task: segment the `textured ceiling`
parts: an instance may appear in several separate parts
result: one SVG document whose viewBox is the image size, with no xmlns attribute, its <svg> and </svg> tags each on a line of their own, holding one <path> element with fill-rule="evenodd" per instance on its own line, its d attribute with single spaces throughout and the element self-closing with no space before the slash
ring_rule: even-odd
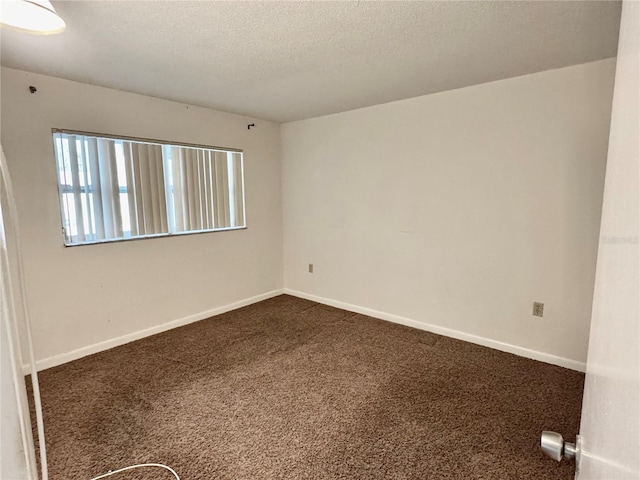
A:
<svg viewBox="0 0 640 480">
<path fill-rule="evenodd" d="M 52 36 L 38 36 L 2 29 L 1 56 L 2 65 L 64 78 L 282 122 L 307 118 L 615 56 L 621 3 L 588 1 L 424 2 L 214 2 L 170 1 L 53 1 L 54 5 L 67 24 L 66 33 Z"/>
</svg>

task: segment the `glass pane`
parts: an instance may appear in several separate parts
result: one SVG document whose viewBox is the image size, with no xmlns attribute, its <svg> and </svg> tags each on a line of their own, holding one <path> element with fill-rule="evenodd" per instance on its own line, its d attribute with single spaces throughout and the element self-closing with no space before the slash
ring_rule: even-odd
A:
<svg viewBox="0 0 640 480">
<path fill-rule="evenodd" d="M 127 188 L 127 182 L 125 164 L 125 160 L 123 146 L 123 142 L 118 140 L 115 144 L 115 150 L 117 171 L 118 185 L 122 188 Z"/>
<path fill-rule="evenodd" d="M 122 229 L 124 237 L 131 237 L 131 224 L 129 204 L 129 198 L 127 193 L 120 193 L 121 216 L 122 220 Z"/>
<path fill-rule="evenodd" d="M 67 207 L 67 211 L 68 215 L 65 224 L 65 228 L 68 229 L 68 235 L 72 237 L 78 237 L 78 232 L 76 216 L 75 203 L 72 193 L 67 193 L 63 195 L 65 199 L 65 204 Z"/>
</svg>

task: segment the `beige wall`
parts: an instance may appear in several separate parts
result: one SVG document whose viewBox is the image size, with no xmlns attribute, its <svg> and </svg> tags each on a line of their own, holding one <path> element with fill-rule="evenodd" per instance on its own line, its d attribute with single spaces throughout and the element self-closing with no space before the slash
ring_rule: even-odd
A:
<svg viewBox="0 0 640 480">
<path fill-rule="evenodd" d="M 285 285 L 289 289 L 339 304 L 363 307 L 458 336 L 541 359 L 580 368 L 586 357 L 615 63 L 612 59 L 282 125 Z M 531 317 L 532 301 L 545 302 L 544 318 Z M 308 274 L 307 263 L 314 263 L 316 273 Z"/>
<path fill-rule="evenodd" d="M 81 348 L 105 342 L 282 288 L 281 178 L 278 124 L 94 86 L 3 68 L 2 73 L 2 142 L 13 179 L 22 231 L 29 306 L 33 323 L 36 358 L 42 361 Z M 244 230 L 64 248 L 62 239 L 51 132 L 53 127 L 245 149 L 246 206 L 248 229 Z M 29 85 L 37 86 L 37 94 L 29 94 Z M 246 124 L 256 122 L 256 128 L 248 130 Z"/>
</svg>

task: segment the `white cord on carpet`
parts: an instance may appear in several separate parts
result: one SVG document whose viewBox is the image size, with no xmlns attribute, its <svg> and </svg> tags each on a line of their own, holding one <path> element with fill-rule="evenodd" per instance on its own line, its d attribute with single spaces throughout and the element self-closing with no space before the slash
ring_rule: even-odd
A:
<svg viewBox="0 0 640 480">
<path fill-rule="evenodd" d="M 176 480 L 180 480 L 178 475 L 172 468 L 162 464 L 150 463 L 146 464 L 142 464 L 126 467 L 113 471 L 111 471 L 105 474 L 95 477 L 89 480 L 98 480 L 119 473 L 133 469 L 137 468 L 150 467 L 156 467 L 163 468 L 171 472 L 174 476 Z"/>
<path fill-rule="evenodd" d="M 35 408 L 38 437 L 40 452 L 40 457 L 42 480 L 48 480 L 48 470 L 44 432 L 44 426 L 39 385 L 35 357 L 33 349 L 31 326 L 26 299 L 26 290 L 24 276 L 20 235 L 17 217 L 17 210 L 10 177 L 3 149 L 0 144 L 0 172 L 5 190 L 9 208 L 9 216 L 13 226 L 12 230 L 16 249 L 16 255 L 20 295 L 26 329 L 28 350 Z M 173 474 L 176 480 L 180 480 L 179 476 L 172 468 L 162 464 L 148 463 L 121 468 L 93 478 L 90 480 L 98 480 L 119 473 L 133 469 L 147 467 L 156 467 L 165 469 Z M 7 282 L 11 283 L 11 278 L 9 274 Z M 13 291 L 10 284 L 10 291 Z"/>
</svg>

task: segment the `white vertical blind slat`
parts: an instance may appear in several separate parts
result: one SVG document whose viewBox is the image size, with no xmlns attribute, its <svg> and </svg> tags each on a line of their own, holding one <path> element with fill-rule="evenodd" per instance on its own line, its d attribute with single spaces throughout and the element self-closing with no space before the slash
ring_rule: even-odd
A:
<svg viewBox="0 0 640 480">
<path fill-rule="evenodd" d="M 106 160 L 105 162 L 104 143 L 101 139 L 96 139 L 96 161 L 99 167 L 100 192 L 103 209 L 103 218 L 104 238 L 116 238 L 113 228 L 113 224 L 112 219 L 114 215 L 113 208 L 113 204 L 110 198 L 112 196 L 110 175 L 111 173 L 110 163 Z"/>
<path fill-rule="evenodd" d="M 74 215 L 76 226 L 76 233 L 77 239 L 80 243 L 86 239 L 85 235 L 81 197 L 81 190 L 79 174 L 78 158 L 76 144 L 76 136 L 70 136 L 68 140 L 69 158 L 69 164 L 71 172 L 71 178 L 72 182 L 71 186 L 72 190 L 74 210 Z"/>
<path fill-rule="evenodd" d="M 181 149 L 182 153 L 182 163 L 181 167 L 182 171 L 182 179 L 184 210 L 184 221 L 185 231 L 191 230 L 192 208 L 192 204 L 190 194 L 192 172 L 190 166 L 189 150 Z"/>
<path fill-rule="evenodd" d="M 206 196 L 206 183 L 204 157 L 205 152 L 202 150 L 197 150 L 198 183 L 198 193 L 197 204 L 199 205 L 200 213 L 199 228 L 202 230 L 206 229 L 207 204 L 204 200 Z"/>
<path fill-rule="evenodd" d="M 125 160 L 125 168 L 127 188 L 127 193 L 129 212 L 131 237 L 135 237 L 139 235 L 138 222 L 138 213 L 134 170 L 135 172 L 132 150 L 133 146 L 131 142 L 123 142 L 123 148 Z"/>
<path fill-rule="evenodd" d="M 135 219 L 132 219 L 132 223 L 136 222 L 136 228 L 140 235 L 146 235 L 147 233 L 144 220 L 145 214 L 144 208 L 141 166 L 139 144 L 135 143 L 131 143 L 132 166 L 133 182 L 134 194 L 137 214 Z"/>
<path fill-rule="evenodd" d="M 142 217 L 140 220 L 140 225 L 146 235 L 153 233 L 153 214 L 148 206 L 152 198 L 151 188 L 147 180 L 149 175 L 149 170 L 145 145 L 137 144 L 136 147 L 136 161 L 138 165 L 136 182 L 140 192 L 138 205 L 140 210 L 142 211 Z"/>
<path fill-rule="evenodd" d="M 161 213 L 157 203 L 160 199 L 160 192 L 161 190 L 158 185 L 158 168 L 156 154 L 156 150 L 152 148 L 152 145 L 147 144 L 145 146 L 147 174 L 148 176 L 145 180 L 149 187 L 148 190 L 150 196 L 148 202 L 145 206 L 151 211 L 150 220 L 151 218 L 150 230 L 155 233 L 162 231 L 162 226 Z"/>
<path fill-rule="evenodd" d="M 145 233 L 150 234 L 155 233 L 156 227 L 156 217 L 152 203 L 153 199 L 157 197 L 157 184 L 150 179 L 154 175 L 152 163 L 149 158 L 149 152 L 146 144 L 144 144 L 139 146 L 139 159 L 141 166 L 140 170 L 143 193 L 143 202 L 142 204 L 144 213 Z"/>
<path fill-rule="evenodd" d="M 217 218 L 216 228 L 226 228 L 230 227 L 229 208 L 228 202 L 229 196 L 228 171 L 227 152 L 215 152 L 215 169 L 214 173 L 215 181 L 215 202 Z"/>
<path fill-rule="evenodd" d="M 123 238 L 122 217 L 118 173 L 115 149 L 115 141 L 109 139 L 104 141 L 105 149 L 105 153 L 107 154 L 108 160 L 101 163 L 105 163 L 108 161 L 109 165 L 110 173 L 109 177 L 110 181 L 110 200 L 112 204 L 112 212 L 111 223 L 115 237 L 116 238 Z"/>
<path fill-rule="evenodd" d="M 171 177 L 172 168 L 171 147 L 164 145 L 162 148 L 162 158 L 164 174 L 164 178 L 163 178 L 166 203 L 165 208 L 167 219 L 167 231 L 171 232 L 175 231 L 175 201 L 173 193 L 173 180 Z"/>
<path fill-rule="evenodd" d="M 93 204 L 93 195 L 91 185 L 88 145 L 85 139 L 80 140 L 80 156 L 82 160 L 82 168 L 80 172 L 84 181 L 85 190 L 82 194 L 84 199 L 83 206 L 83 219 L 85 231 L 85 238 L 95 238 L 94 226 L 95 222 L 95 218 Z"/>
<path fill-rule="evenodd" d="M 197 174 L 194 163 L 194 151 L 191 149 L 185 149 L 185 168 L 187 180 L 186 186 L 186 190 L 188 202 L 189 217 L 188 230 L 197 230 L 196 209 L 196 199 L 194 193 L 197 180 Z"/>
<path fill-rule="evenodd" d="M 119 191 L 117 179 L 117 170 L 115 158 L 115 153 L 112 140 L 107 139 L 97 138 L 97 145 L 98 161 L 100 172 L 100 180 L 102 201 L 104 212 L 104 220 L 105 238 L 122 238 L 122 232 Z"/>
<path fill-rule="evenodd" d="M 235 181 L 234 189 L 235 215 L 235 226 L 245 226 L 244 209 L 244 193 L 243 170 L 243 159 L 241 153 L 233 153 L 234 183 Z"/>
<path fill-rule="evenodd" d="M 153 160 L 155 175 L 155 179 L 157 191 L 157 202 L 154 202 L 153 206 L 155 211 L 154 218 L 159 218 L 159 222 L 155 225 L 159 232 L 168 232 L 168 225 L 166 213 L 166 193 L 164 185 L 164 165 L 162 153 L 162 147 L 159 145 L 148 145 L 151 151 L 150 156 Z"/>
<path fill-rule="evenodd" d="M 97 139 L 92 137 L 86 138 L 88 157 L 88 161 L 90 165 L 91 177 L 91 186 L 93 202 L 93 211 L 96 227 L 95 236 L 96 234 L 96 240 L 101 240 L 106 238 L 105 232 L 103 198 L 101 184 L 100 168 L 98 158 L 98 154 Z"/>
<path fill-rule="evenodd" d="M 175 208 L 174 212 L 175 224 L 175 230 L 179 232 L 187 230 L 187 207 L 185 204 L 185 189 L 183 152 L 180 147 L 171 147 L 173 196 Z"/>
<path fill-rule="evenodd" d="M 228 187 L 229 195 L 228 193 L 229 203 L 228 201 L 229 209 L 229 226 L 234 228 L 235 224 L 235 204 L 234 200 L 235 192 L 235 186 L 234 175 L 233 160 L 232 153 L 228 151 L 227 156 L 227 165 Z"/>
<path fill-rule="evenodd" d="M 214 228 L 214 213 L 213 192 L 212 169 L 211 151 L 205 151 L 204 154 L 205 176 L 205 192 L 203 200 L 207 207 L 206 228 L 210 229 Z"/>
</svg>

